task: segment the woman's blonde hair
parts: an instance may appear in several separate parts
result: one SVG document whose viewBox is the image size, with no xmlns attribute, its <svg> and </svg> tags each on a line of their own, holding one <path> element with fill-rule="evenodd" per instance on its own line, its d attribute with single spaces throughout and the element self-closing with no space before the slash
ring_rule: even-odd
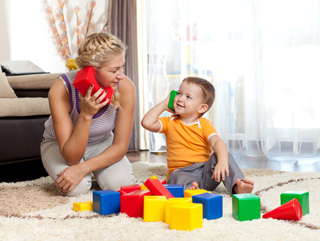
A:
<svg viewBox="0 0 320 241">
<path fill-rule="evenodd" d="M 115 36 L 111 34 L 104 32 L 94 33 L 89 35 L 80 46 L 78 50 L 78 56 L 75 60 L 79 68 L 82 69 L 86 67 L 91 66 L 97 70 L 98 69 L 106 65 L 110 61 L 117 55 L 125 52 L 127 47 L 122 41 Z M 116 110 L 120 107 L 120 94 L 118 90 L 115 90 L 111 101 L 111 106 L 112 104 Z"/>
</svg>

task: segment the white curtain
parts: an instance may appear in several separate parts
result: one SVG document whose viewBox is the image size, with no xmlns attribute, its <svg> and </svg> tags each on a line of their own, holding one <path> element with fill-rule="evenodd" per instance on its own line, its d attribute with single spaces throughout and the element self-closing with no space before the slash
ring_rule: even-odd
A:
<svg viewBox="0 0 320 241">
<path fill-rule="evenodd" d="M 177 89 L 182 79 L 190 75 L 203 77 L 212 82 L 216 89 L 216 98 L 214 106 L 205 116 L 212 121 L 220 135 L 225 141 L 231 153 L 252 156 L 287 156 L 310 157 L 319 156 L 320 148 L 320 7 L 319 0 L 151 0 L 145 1 L 148 77 L 142 87 L 147 89 L 144 104 L 145 112 L 166 97 L 171 89 Z M 148 148 L 156 152 L 165 150 L 165 140 L 161 134 L 150 134 Z"/>
</svg>

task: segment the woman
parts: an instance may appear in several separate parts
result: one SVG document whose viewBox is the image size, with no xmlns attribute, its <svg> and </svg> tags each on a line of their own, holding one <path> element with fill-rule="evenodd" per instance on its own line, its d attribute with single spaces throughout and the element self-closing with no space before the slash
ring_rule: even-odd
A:
<svg viewBox="0 0 320 241">
<path fill-rule="evenodd" d="M 50 177 L 55 181 L 54 185 L 63 193 L 71 196 L 87 193 L 91 187 L 91 175 L 94 175 L 101 189 L 108 189 L 119 190 L 120 186 L 133 184 L 135 181 L 130 163 L 125 156 L 129 143 L 134 116 L 135 90 L 133 83 L 123 72 L 126 46 L 116 37 L 107 33 L 102 32 L 89 35 L 79 48 L 76 62 L 80 69 L 91 66 L 95 69 L 95 75 L 97 82 L 101 88 L 91 97 L 93 86 L 89 87 L 84 97 L 74 88 L 73 83 L 77 71 L 72 71 L 60 76 L 51 87 L 48 98 L 51 111 L 51 115 L 45 124 L 44 139 L 41 145 L 41 155 L 43 164 Z M 110 86 L 114 89 L 111 105 L 107 105 L 108 100 L 102 101 L 107 93 L 103 90 Z"/>
</svg>

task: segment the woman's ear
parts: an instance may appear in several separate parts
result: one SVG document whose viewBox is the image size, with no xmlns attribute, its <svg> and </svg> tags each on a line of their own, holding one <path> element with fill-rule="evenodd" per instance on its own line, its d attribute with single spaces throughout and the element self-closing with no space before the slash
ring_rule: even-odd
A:
<svg viewBox="0 0 320 241">
<path fill-rule="evenodd" d="M 202 114 L 205 113 L 208 109 L 208 105 L 206 104 L 202 104 L 199 108 L 198 112 L 200 113 L 198 114 Z"/>
</svg>

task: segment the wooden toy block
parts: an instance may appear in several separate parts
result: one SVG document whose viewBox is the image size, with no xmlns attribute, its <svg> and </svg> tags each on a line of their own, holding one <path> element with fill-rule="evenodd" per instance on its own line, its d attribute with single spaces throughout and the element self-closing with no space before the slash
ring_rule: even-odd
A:
<svg viewBox="0 0 320 241">
<path fill-rule="evenodd" d="M 178 198 L 179 197 L 184 197 L 184 190 L 182 185 L 176 184 L 164 184 L 164 185 L 167 189 L 173 196 Z"/>
<path fill-rule="evenodd" d="M 120 187 L 120 191 L 122 191 L 126 193 L 129 193 L 136 190 L 141 190 L 141 186 L 137 184 L 131 184 L 133 185 L 128 185 L 122 186 Z"/>
<path fill-rule="evenodd" d="M 185 198 L 181 197 L 183 198 L 169 198 L 171 199 L 167 200 L 165 210 L 165 222 L 168 224 L 170 224 L 171 214 L 171 206 L 179 203 L 184 202 L 192 203 L 192 198 L 188 197 L 189 198 Z"/>
<path fill-rule="evenodd" d="M 73 84 L 80 93 L 84 96 L 86 95 L 87 91 L 91 84 L 93 85 L 91 96 L 97 92 L 101 87 L 98 84 L 95 77 L 95 69 L 91 66 L 90 66 L 78 71 L 74 80 Z M 104 90 L 108 92 L 103 100 L 104 101 L 108 99 L 106 98 L 110 98 L 107 104 L 110 104 L 114 91 L 112 87 L 108 87 Z"/>
<path fill-rule="evenodd" d="M 119 213 L 120 211 L 120 193 L 116 191 L 112 190 L 102 190 L 100 191 L 94 191 L 93 194 L 93 211 L 98 213 L 102 215 L 109 215 L 115 213 Z"/>
<path fill-rule="evenodd" d="M 295 198 L 300 202 L 303 214 L 304 215 L 308 214 L 309 212 L 309 192 L 305 191 L 289 191 L 284 193 L 283 192 L 280 196 L 281 200 L 281 205 Z"/>
<path fill-rule="evenodd" d="M 161 196 L 166 196 L 167 199 L 174 197 L 165 187 L 158 179 L 149 179 L 143 184 L 149 189 L 152 194 L 152 195 Z"/>
<path fill-rule="evenodd" d="M 167 200 L 165 196 L 144 196 L 144 209 L 143 218 L 145 222 L 155 222 L 160 221 L 164 222 L 165 220 L 165 208 Z"/>
<path fill-rule="evenodd" d="M 141 190 L 150 190 L 144 185 L 145 184 L 141 185 Z M 159 179 L 154 175 L 153 175 L 148 179 Z"/>
<path fill-rule="evenodd" d="M 184 231 L 188 230 L 191 231 L 197 228 L 201 228 L 203 225 L 203 211 L 202 204 L 200 204 L 181 202 L 183 203 L 176 204 L 171 206 L 171 210 L 170 229 L 184 230 Z"/>
<path fill-rule="evenodd" d="M 291 200 L 290 201 L 283 204 L 277 208 L 268 212 L 261 217 L 265 218 L 269 218 L 285 220 L 294 220 L 298 221 L 301 220 L 302 216 L 302 209 L 299 201 L 297 201 L 299 200 L 295 198 Z"/>
<path fill-rule="evenodd" d="M 260 198 L 255 195 L 252 193 L 248 193 L 246 194 L 236 194 L 232 195 L 232 214 L 234 218 L 240 221 L 246 221 L 260 218 Z"/>
<path fill-rule="evenodd" d="M 203 206 L 203 218 L 209 219 L 208 220 L 221 218 L 223 215 L 223 197 L 220 195 L 209 193 L 204 193 L 197 195 L 193 195 L 192 198 L 193 203 L 201 203 Z"/>
<path fill-rule="evenodd" d="M 192 197 L 194 195 L 198 195 L 204 193 L 210 193 L 210 192 L 204 189 L 195 189 L 193 190 L 185 190 L 184 193 L 184 197 Z"/>
<path fill-rule="evenodd" d="M 82 211 L 93 211 L 93 201 L 87 201 L 83 202 L 77 202 L 73 203 L 73 210 L 77 212 Z"/>
<path fill-rule="evenodd" d="M 144 200 L 144 196 L 151 195 L 151 192 L 148 190 L 137 190 L 130 193 L 122 195 L 120 198 L 120 209 L 121 213 L 125 213 L 130 217 L 135 217 L 135 218 L 139 217 L 143 217 Z"/>
</svg>

